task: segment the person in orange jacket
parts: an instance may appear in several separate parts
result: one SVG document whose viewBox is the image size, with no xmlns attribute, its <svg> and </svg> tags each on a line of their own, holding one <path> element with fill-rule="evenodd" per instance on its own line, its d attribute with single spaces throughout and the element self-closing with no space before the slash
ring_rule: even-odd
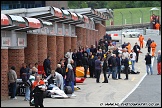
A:
<svg viewBox="0 0 162 108">
<path fill-rule="evenodd" d="M 131 45 L 128 41 L 128 45 L 126 46 L 128 53 L 131 53 Z"/>
<path fill-rule="evenodd" d="M 156 47 L 157 45 L 154 41 L 153 39 L 152 42 L 150 45 L 150 46 L 152 50 L 152 56 L 155 56 Z"/>
<path fill-rule="evenodd" d="M 140 48 L 143 48 L 144 41 L 143 43 L 144 40 L 144 37 L 141 35 L 139 36 Z"/>
<path fill-rule="evenodd" d="M 160 25 L 161 24 L 157 23 L 155 25 L 156 30 L 160 30 Z"/>
</svg>

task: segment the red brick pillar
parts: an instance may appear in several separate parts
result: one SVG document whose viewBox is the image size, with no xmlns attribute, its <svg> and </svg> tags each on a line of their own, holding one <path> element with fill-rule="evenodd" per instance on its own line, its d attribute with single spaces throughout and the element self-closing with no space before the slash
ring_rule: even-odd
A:
<svg viewBox="0 0 162 108">
<path fill-rule="evenodd" d="M 82 28 L 83 30 L 81 35 L 82 37 L 82 45 L 81 46 L 85 47 L 86 45 L 86 41 L 87 37 L 86 39 L 87 35 L 87 31 L 86 28 Z"/>
<path fill-rule="evenodd" d="M 39 65 L 43 65 L 44 60 L 47 58 L 47 36 L 45 35 L 38 35 L 38 63 Z"/>
<path fill-rule="evenodd" d="M 80 27 L 76 27 L 76 31 L 77 41 L 77 48 L 80 46 L 82 46 L 82 35 L 83 29 Z"/>
<path fill-rule="evenodd" d="M 9 70 L 8 65 L 8 49 L 1 49 L 1 100 L 5 100 L 8 99 L 8 78 L 7 74 Z"/>
<path fill-rule="evenodd" d="M 69 36 L 65 36 L 64 39 L 65 40 L 64 43 L 64 53 L 68 52 L 69 50 L 70 48 L 71 50 L 71 44 L 74 44 L 72 43 L 71 42 L 71 37 Z"/>
<path fill-rule="evenodd" d="M 86 29 L 86 34 L 87 32 L 86 37 L 86 45 L 90 46 L 90 37 L 89 39 L 90 35 L 90 30 L 88 29 Z M 84 47 L 85 47 L 85 46 L 84 45 Z"/>
<path fill-rule="evenodd" d="M 98 35 L 96 39 L 98 39 L 95 41 L 99 41 L 98 40 L 100 36 L 100 32 L 99 23 L 96 23 L 95 25 L 95 29 L 98 30 Z M 97 35 L 97 34 L 96 33 L 96 35 Z"/>
<path fill-rule="evenodd" d="M 56 36 L 47 36 L 47 45 L 48 51 L 48 55 L 51 56 L 51 66 L 52 70 L 55 70 L 56 68 L 56 49 L 57 51 L 56 42 Z"/>
<path fill-rule="evenodd" d="M 71 48 L 73 52 L 75 48 L 76 50 L 77 48 L 77 37 L 71 37 Z"/>
<path fill-rule="evenodd" d="M 33 63 L 33 66 L 37 61 L 38 63 L 38 36 L 34 34 L 27 34 L 27 46 L 24 50 L 25 54 L 25 63 L 30 64 L 28 63 Z"/>
<path fill-rule="evenodd" d="M 24 48 L 20 49 L 9 49 L 8 52 L 8 62 L 9 66 L 8 64 L 9 68 L 12 66 L 15 66 L 16 70 L 15 70 L 17 74 L 17 77 L 20 78 L 20 68 L 22 67 L 22 63 L 24 63 L 25 59 Z"/>
<path fill-rule="evenodd" d="M 95 45 L 98 44 L 99 39 L 99 35 L 97 34 L 99 34 L 98 30 L 95 30 L 95 37 L 94 35 L 95 39 L 94 45 L 95 43 Z M 97 46 L 96 45 L 96 47 L 97 47 Z"/>
<path fill-rule="evenodd" d="M 89 48 L 92 44 L 93 46 L 93 43 L 94 39 L 95 41 L 94 36 L 93 30 L 91 30 L 90 35 L 90 44 Z"/>
<path fill-rule="evenodd" d="M 56 54 L 56 58 L 57 64 L 60 60 L 61 59 L 64 57 L 64 36 L 56 36 L 56 43 L 57 47 Z"/>
<path fill-rule="evenodd" d="M 106 28 L 106 21 L 104 21 L 106 20 L 102 21 L 102 26 L 103 24 Z"/>
</svg>

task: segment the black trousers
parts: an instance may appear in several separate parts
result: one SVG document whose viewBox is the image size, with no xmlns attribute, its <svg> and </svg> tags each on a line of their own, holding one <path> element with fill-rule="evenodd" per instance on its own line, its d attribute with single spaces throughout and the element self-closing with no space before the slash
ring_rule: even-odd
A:
<svg viewBox="0 0 162 108">
<path fill-rule="evenodd" d="M 95 70 L 96 74 L 96 82 L 98 83 L 100 78 L 101 70 L 100 68 L 100 70 L 98 69 Z"/>
<path fill-rule="evenodd" d="M 150 54 L 151 48 L 151 47 L 148 47 L 148 51 Z"/>
<path fill-rule="evenodd" d="M 88 77 L 87 76 L 88 65 L 84 65 L 84 77 Z"/>
<path fill-rule="evenodd" d="M 93 66 L 89 66 L 90 77 L 93 77 L 94 73 L 94 67 Z"/>
<path fill-rule="evenodd" d="M 139 52 L 135 52 L 136 54 L 136 58 L 137 56 L 136 61 L 137 62 L 138 62 Z"/>
<path fill-rule="evenodd" d="M 103 71 L 104 77 L 104 82 L 108 82 L 108 79 L 106 75 L 106 70 Z"/>
<path fill-rule="evenodd" d="M 39 107 L 44 107 L 43 102 L 43 93 L 34 93 L 34 99 L 35 107 L 41 106 Z"/>
<path fill-rule="evenodd" d="M 125 67 L 124 70 L 125 76 L 126 74 L 126 79 L 128 79 L 128 67 Z"/>
</svg>

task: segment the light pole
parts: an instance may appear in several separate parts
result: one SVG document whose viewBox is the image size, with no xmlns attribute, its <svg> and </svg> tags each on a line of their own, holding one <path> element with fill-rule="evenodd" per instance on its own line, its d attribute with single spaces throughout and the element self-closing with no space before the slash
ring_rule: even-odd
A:
<svg viewBox="0 0 162 108">
<path fill-rule="evenodd" d="M 120 13 L 122 16 L 122 24 L 121 35 L 121 45 L 122 43 L 122 35 L 123 23 L 123 15 L 121 11 Z"/>
<path fill-rule="evenodd" d="M 142 27 L 143 25 L 143 13 L 140 9 L 139 11 L 141 12 L 142 16 Z"/>
<path fill-rule="evenodd" d="M 131 20 L 133 26 L 133 21 L 132 14 L 129 10 L 129 12 L 131 15 Z"/>
</svg>

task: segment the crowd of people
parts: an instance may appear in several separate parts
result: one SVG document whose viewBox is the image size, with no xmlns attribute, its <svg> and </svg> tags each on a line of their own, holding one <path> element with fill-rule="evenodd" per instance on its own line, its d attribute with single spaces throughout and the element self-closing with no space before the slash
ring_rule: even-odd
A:
<svg viewBox="0 0 162 108">
<path fill-rule="evenodd" d="M 51 57 L 49 56 L 45 59 L 43 63 L 44 71 L 45 72 L 41 77 L 38 73 L 38 63 L 32 64 L 31 62 L 27 67 L 26 63 L 22 63 L 22 67 L 20 70 L 20 77 L 22 80 L 26 85 L 25 101 L 30 101 L 31 99 L 31 93 L 35 88 L 35 93 L 38 93 L 35 98 L 36 102 L 36 106 L 41 105 L 39 106 L 43 106 L 42 101 L 43 97 L 38 95 L 42 92 L 37 88 L 37 86 L 45 83 L 43 81 L 39 82 L 41 78 L 48 80 L 49 85 L 50 84 L 54 83 L 53 80 L 55 77 L 57 83 L 55 84 L 62 90 L 63 90 L 65 85 L 66 86 L 71 86 L 73 93 L 74 91 L 74 87 L 76 84 L 76 69 L 79 65 L 80 66 L 84 67 L 84 78 L 88 77 L 87 73 L 89 68 L 89 73 L 90 73 L 89 77 L 91 78 L 95 78 L 96 79 L 96 83 L 100 83 L 100 76 L 103 71 L 104 77 L 104 81 L 101 83 L 108 83 L 108 78 L 109 80 L 111 73 L 112 75 L 112 79 L 115 80 L 122 79 L 121 76 L 121 72 L 125 73 L 125 80 L 129 79 L 128 75 L 130 70 L 129 66 L 131 65 L 132 72 L 136 73 L 136 71 L 135 64 L 138 63 L 139 54 L 142 53 L 141 49 L 145 47 L 143 42 L 144 38 L 141 34 L 139 38 L 140 45 L 137 44 L 137 41 L 133 47 L 132 46 L 130 42 L 125 42 L 120 46 L 116 46 L 116 43 L 112 41 L 111 35 L 107 34 L 106 35 L 102 37 L 104 38 L 99 40 L 97 47 L 95 46 L 97 45 L 91 45 L 91 47 L 85 46 L 86 47 L 81 46 L 73 51 L 70 48 L 69 50 L 61 60 L 57 63 L 57 67 L 55 70 L 51 70 Z M 146 43 L 146 47 L 148 48 L 148 52 L 146 56 L 145 56 L 147 71 L 148 76 L 149 74 L 149 67 L 152 76 L 153 72 L 151 64 L 151 58 L 156 55 L 155 54 L 156 50 L 156 46 L 157 46 L 155 42 L 149 38 L 147 42 Z M 16 83 L 17 77 L 14 66 L 12 66 L 10 71 L 9 72 L 9 79 L 11 91 L 12 92 L 11 99 L 16 99 L 15 94 L 16 96 Z M 161 75 L 161 51 L 158 51 L 157 62 L 158 75 Z M 29 84 L 28 80 L 32 80 L 32 87 L 30 87 L 30 82 Z M 34 80 L 31 78 L 31 75 L 34 76 Z M 152 48 L 152 55 L 150 55 L 151 51 Z M 42 89 L 43 91 L 46 89 Z M 40 99 L 37 98 L 39 97 Z"/>
</svg>

